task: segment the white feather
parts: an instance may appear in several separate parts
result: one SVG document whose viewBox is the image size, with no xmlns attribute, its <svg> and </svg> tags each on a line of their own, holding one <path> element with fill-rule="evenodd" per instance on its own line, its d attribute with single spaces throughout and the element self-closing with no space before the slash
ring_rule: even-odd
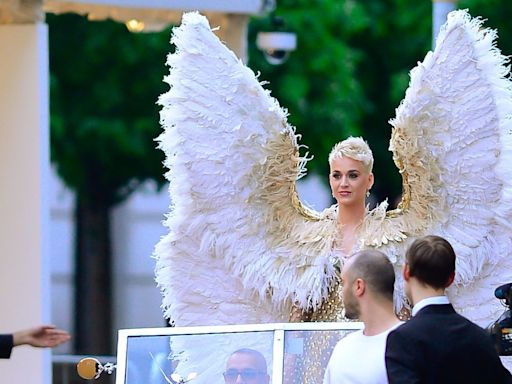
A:
<svg viewBox="0 0 512 384">
<path fill-rule="evenodd" d="M 450 292 L 457 309 L 483 325 L 496 317 L 500 307 L 492 292 L 497 285 L 512 281 L 512 236 L 510 224 L 512 209 L 510 168 L 511 154 L 511 129 L 512 97 L 508 61 L 495 46 L 496 31 L 482 28 L 481 19 L 471 19 L 466 10 L 449 13 L 448 20 L 439 35 L 434 52 L 427 55 L 424 61 L 411 71 L 410 85 L 392 123 L 401 141 L 407 143 L 395 156 L 409 162 L 420 161 L 430 166 L 423 169 L 414 183 L 433 185 L 431 198 L 435 203 L 428 207 L 430 220 L 428 227 L 417 234 L 438 234 L 449 240 L 457 252 L 457 267 L 456 284 Z M 405 170 L 410 171 L 412 167 L 406 165 Z M 424 218 L 412 217 L 423 222 Z M 409 185 L 414 190 L 418 185 Z M 410 204 L 421 204 L 420 200 Z M 392 140 L 391 148 L 396 149 Z"/>
</svg>

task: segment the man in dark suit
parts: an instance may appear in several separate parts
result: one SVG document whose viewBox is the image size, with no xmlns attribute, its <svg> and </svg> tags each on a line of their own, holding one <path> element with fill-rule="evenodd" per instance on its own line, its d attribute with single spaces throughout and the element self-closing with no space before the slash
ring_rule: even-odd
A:
<svg viewBox="0 0 512 384">
<path fill-rule="evenodd" d="M 29 345 L 35 347 L 55 347 L 69 340 L 70 336 L 67 332 L 57 328 L 52 325 L 42 325 L 37 327 L 18 331 L 11 334 L 0 334 L 0 358 L 9 358 L 14 347 L 22 345 Z"/>
<path fill-rule="evenodd" d="M 512 383 L 512 376 L 503 366 L 488 334 L 481 328 L 455 312 L 445 295 L 445 289 L 453 282 L 455 274 L 455 253 L 450 244 L 443 238 L 436 236 L 426 236 L 413 242 L 406 253 L 406 263 L 403 270 L 406 294 L 413 304 L 412 319 L 389 334 L 387 341 L 385 357 L 388 379 L 390 384 L 404 383 L 461 384 Z"/>
</svg>

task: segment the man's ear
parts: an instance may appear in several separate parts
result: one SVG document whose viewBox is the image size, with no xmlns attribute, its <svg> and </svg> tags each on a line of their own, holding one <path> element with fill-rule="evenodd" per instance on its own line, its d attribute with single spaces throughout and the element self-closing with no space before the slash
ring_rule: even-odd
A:
<svg viewBox="0 0 512 384">
<path fill-rule="evenodd" d="M 445 287 L 446 288 L 447 288 L 453 283 L 455 276 L 455 272 L 452 272 L 449 277 L 447 281 L 447 283 Z"/>
<path fill-rule="evenodd" d="M 402 274 L 405 281 L 409 281 L 410 277 L 410 268 L 408 263 L 406 263 L 403 268 Z"/>
<path fill-rule="evenodd" d="M 363 294 L 364 294 L 366 286 L 365 287 L 365 282 L 363 279 L 359 278 L 358 277 L 355 281 L 354 288 L 354 295 L 356 296 L 360 296 Z"/>
</svg>

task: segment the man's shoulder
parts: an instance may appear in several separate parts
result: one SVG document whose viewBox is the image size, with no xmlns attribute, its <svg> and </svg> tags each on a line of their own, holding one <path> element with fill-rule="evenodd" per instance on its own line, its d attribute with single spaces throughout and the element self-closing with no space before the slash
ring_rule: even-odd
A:
<svg viewBox="0 0 512 384">
<path fill-rule="evenodd" d="M 342 338 L 338 343 L 338 344 L 342 344 L 356 340 L 364 336 L 363 334 L 363 330 L 361 329 L 349 333 Z"/>
<path fill-rule="evenodd" d="M 403 339 L 412 339 L 428 341 L 434 337 L 439 339 L 449 335 L 456 330 L 459 335 L 460 331 L 468 337 L 484 340 L 489 338 L 484 329 L 463 316 L 455 312 L 442 314 L 436 313 L 435 308 L 427 311 L 422 310 L 415 316 L 391 332 L 388 338 Z"/>
<path fill-rule="evenodd" d="M 413 328 L 414 328 L 420 325 L 426 321 L 422 317 L 414 316 L 416 317 L 411 317 L 410 319 L 403 322 L 389 332 L 391 335 L 391 333 L 402 332 L 406 332 Z"/>
<path fill-rule="evenodd" d="M 467 319 L 455 312 L 450 304 L 437 304 L 435 305 L 429 305 L 423 308 L 415 315 L 403 324 L 400 328 L 402 332 L 421 326 L 428 326 L 437 327 L 438 322 L 447 320 L 459 322 L 468 321 Z M 437 318 L 437 320 L 433 319 Z"/>
<path fill-rule="evenodd" d="M 357 330 L 352 332 L 351 332 L 346 335 L 338 341 L 334 349 L 335 351 L 339 351 L 345 348 L 349 345 L 353 343 L 358 343 L 361 338 L 362 336 L 363 338 L 363 330 Z"/>
<path fill-rule="evenodd" d="M 447 326 L 456 326 L 458 327 L 463 326 L 467 330 L 477 333 L 485 334 L 485 331 L 481 327 L 462 315 L 455 311 L 451 305 L 433 305 L 426 307 L 410 320 L 411 323 L 414 319 L 415 324 L 420 324 L 424 323 L 438 329 L 439 322 L 443 322 Z M 434 317 L 436 320 L 432 321 Z"/>
<path fill-rule="evenodd" d="M 390 331 L 388 335 L 387 340 L 394 339 L 395 341 L 404 340 L 408 340 L 420 338 L 426 334 L 430 333 L 428 328 L 430 328 L 433 326 L 432 322 L 425 318 L 421 316 L 415 316 L 410 319 L 404 322 L 395 328 Z"/>
</svg>

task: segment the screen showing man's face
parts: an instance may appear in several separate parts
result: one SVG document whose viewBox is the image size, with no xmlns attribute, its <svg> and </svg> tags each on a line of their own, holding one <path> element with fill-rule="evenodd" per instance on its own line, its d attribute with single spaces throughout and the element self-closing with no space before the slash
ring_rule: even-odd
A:
<svg viewBox="0 0 512 384">
<path fill-rule="evenodd" d="M 266 361 L 259 352 L 255 351 L 253 352 L 236 352 L 230 356 L 226 364 L 226 369 L 224 373 L 225 384 L 269 384 L 269 376 L 267 373 Z"/>
</svg>

